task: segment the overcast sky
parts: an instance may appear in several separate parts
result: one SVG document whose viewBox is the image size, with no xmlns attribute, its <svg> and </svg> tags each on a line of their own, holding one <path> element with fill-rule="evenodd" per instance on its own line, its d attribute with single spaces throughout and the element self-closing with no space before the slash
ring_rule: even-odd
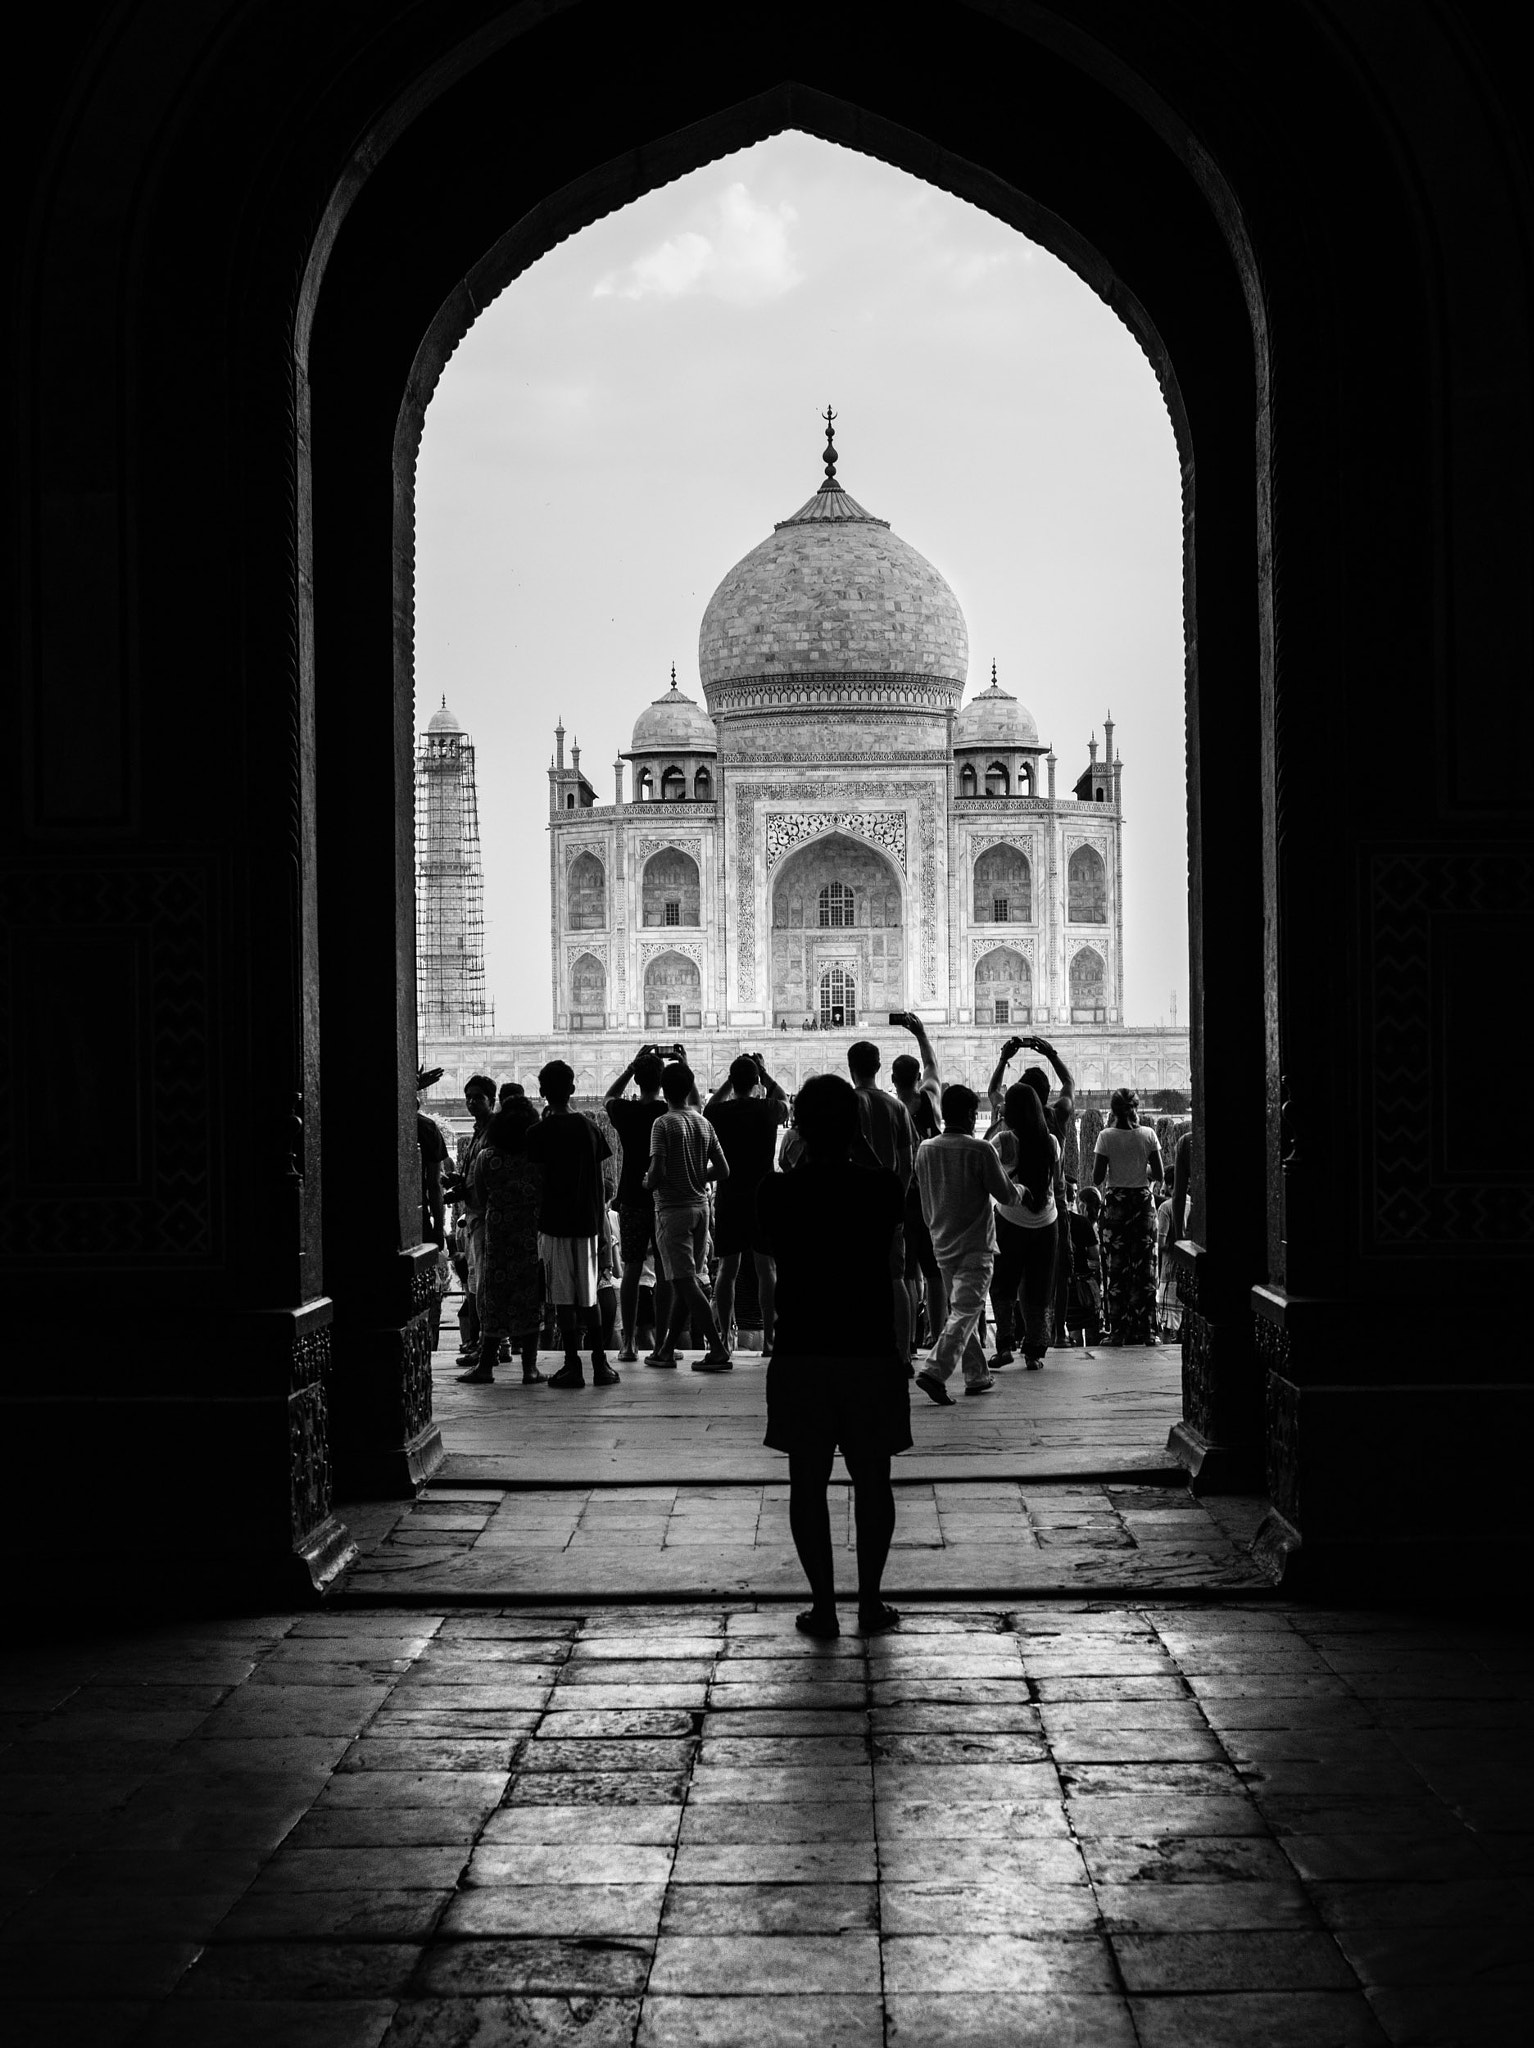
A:
<svg viewBox="0 0 1534 2048">
<path fill-rule="evenodd" d="M 1125 945 L 1127 1021 L 1144 1024 L 1188 1016 L 1179 481 L 1174 438 L 1153 374 L 1131 335 L 1067 267 L 989 215 L 880 163 L 803 135 L 787 135 L 721 160 L 575 235 L 512 284 L 459 344 L 428 410 L 417 479 L 417 726 L 445 699 L 477 742 L 489 985 L 499 1031 L 551 1029 L 546 767 L 561 714 L 602 803 L 613 799 L 612 763 L 643 706 L 664 692 L 673 660 L 681 687 L 701 703 L 696 640 L 704 605 L 728 569 L 819 486 L 823 407 L 835 405 L 841 482 L 945 574 L 968 617 L 972 695 L 987 685 L 992 660 L 1060 757 L 1058 787 L 1067 794 L 1110 708 L 1125 765 Z"/>
</svg>

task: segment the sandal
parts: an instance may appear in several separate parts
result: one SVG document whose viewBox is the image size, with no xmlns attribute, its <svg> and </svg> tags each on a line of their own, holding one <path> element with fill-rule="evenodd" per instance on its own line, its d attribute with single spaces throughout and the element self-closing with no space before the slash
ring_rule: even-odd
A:
<svg viewBox="0 0 1534 2048">
<path fill-rule="evenodd" d="M 887 1632 L 899 1628 L 901 1621 L 899 1611 L 888 1605 L 881 1603 L 869 1609 L 859 1605 L 859 1631 L 865 1636 Z"/>
<path fill-rule="evenodd" d="M 828 1610 L 813 1607 L 795 1617 L 795 1626 L 798 1631 L 812 1638 L 824 1640 L 840 1637 L 840 1625 L 834 1607 Z"/>
</svg>

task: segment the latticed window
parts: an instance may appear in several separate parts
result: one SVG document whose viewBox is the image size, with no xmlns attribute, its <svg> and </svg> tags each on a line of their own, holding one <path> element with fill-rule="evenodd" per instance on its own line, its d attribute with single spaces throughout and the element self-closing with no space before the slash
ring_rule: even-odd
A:
<svg viewBox="0 0 1534 2048">
<path fill-rule="evenodd" d="M 993 897 L 993 922 L 1009 922 L 1009 900 L 1006 896 Z"/>
<path fill-rule="evenodd" d="M 994 1021 L 998 1024 L 1008 1024 L 1011 1020 L 1009 999 L 1004 998 L 996 998 L 994 1005 Z"/>
<path fill-rule="evenodd" d="M 663 921 L 666 926 L 679 926 L 681 919 L 680 915 L 681 907 L 679 899 L 667 899 L 664 904 L 664 914 Z"/>
<path fill-rule="evenodd" d="M 679 1028 L 682 1023 L 682 1008 L 680 1004 L 668 1004 L 666 1006 L 666 1020 L 668 1028 Z"/>
<path fill-rule="evenodd" d="M 856 1025 L 857 1020 L 855 978 L 841 967 L 834 967 L 823 974 L 820 983 L 820 1021 L 822 1030 Z"/>
<path fill-rule="evenodd" d="M 833 882 L 820 889 L 818 901 L 820 927 L 851 927 L 854 923 L 854 893 L 851 887 L 839 882 Z"/>
</svg>

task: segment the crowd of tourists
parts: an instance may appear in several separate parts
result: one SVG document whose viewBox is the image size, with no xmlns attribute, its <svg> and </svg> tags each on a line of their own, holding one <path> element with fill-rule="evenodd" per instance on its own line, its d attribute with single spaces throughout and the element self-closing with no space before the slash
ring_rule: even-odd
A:
<svg viewBox="0 0 1534 2048">
<path fill-rule="evenodd" d="M 463 1093 L 475 1127 L 455 1167 L 439 1126 L 420 1115 L 424 1224 L 463 1281 L 463 1381 L 490 1384 L 498 1361 L 519 1358 L 524 1383 L 541 1383 L 539 1345 L 552 1335 L 564 1356 L 548 1387 L 583 1388 L 585 1352 L 598 1388 L 619 1383 L 618 1362 L 674 1371 L 692 1347 L 695 1373 L 729 1373 L 743 1263 L 749 1256 L 767 1366 L 765 1443 L 789 1455 L 791 1530 L 813 1597 L 798 1625 L 818 1637 L 838 1632 L 826 1487 L 839 1448 L 855 1490 L 860 1624 L 871 1633 L 899 1622 L 879 1590 L 896 1517 L 889 1460 L 910 1446 L 909 1384 L 946 1407 L 956 1371 L 967 1396 L 991 1392 L 998 1367 L 1040 1369 L 1054 1343 L 1156 1344 L 1167 1327 L 1167 1248 L 1184 1230 L 1190 1146 L 1181 1133 L 1169 1181 L 1159 1132 L 1142 1121 L 1133 1090 L 1115 1091 L 1108 1116 L 1076 1113 L 1074 1077 L 1054 1047 L 1038 1036 L 1007 1039 L 984 1098 L 959 1081 L 944 1085 L 922 1021 L 898 1013 L 918 1052 L 896 1058 L 884 1089 L 879 1048 L 863 1040 L 848 1049 L 849 1079 L 827 1073 L 805 1081 L 791 1104 L 760 1053 L 739 1056 L 705 1102 L 682 1046 L 645 1044 L 609 1087 L 599 1117 L 573 1108 L 577 1077 L 558 1059 L 539 1071 L 537 1105 L 517 1083 L 472 1076 Z M 1011 1061 L 1028 1051 L 1038 1058 L 1009 1083 Z"/>
<path fill-rule="evenodd" d="M 642 1045 L 593 1115 L 574 1109 L 575 1075 L 562 1060 L 543 1067 L 535 1104 L 518 1084 L 474 1075 L 463 1090 L 474 1128 L 456 1165 L 437 1123 L 421 1115 L 424 1228 L 446 1250 L 463 1286 L 460 1354 L 468 1384 L 492 1382 L 496 1364 L 520 1357 L 524 1383 L 542 1383 L 539 1349 L 563 1350 L 553 1388 L 584 1386 L 584 1351 L 596 1386 L 618 1384 L 621 1363 L 674 1370 L 693 1349 L 696 1373 L 731 1372 L 743 1261 L 764 1359 L 774 1351 L 777 1274 L 761 1193 L 804 1162 L 803 1120 L 759 1054 L 741 1054 L 705 1101 L 681 1046 Z M 1047 1040 L 1013 1036 L 1002 1046 L 983 1101 L 961 1082 L 944 1086 L 921 1020 L 900 1015 L 920 1054 L 897 1057 L 883 1088 L 879 1048 L 860 1041 L 846 1055 L 858 1121 L 855 1162 L 894 1174 L 902 1193 L 892 1289 L 895 1351 L 933 1401 L 946 1406 L 956 1371 L 967 1394 L 991 1391 L 995 1370 L 1017 1362 L 1038 1371 L 1053 1345 L 1155 1344 L 1178 1332 L 1169 1247 L 1182 1234 L 1188 1152 L 1185 1132 L 1170 1176 L 1157 1130 L 1142 1120 L 1132 1090 L 1115 1092 L 1107 1121 L 1094 1109 L 1077 1116 L 1073 1075 Z M 824 1256 L 844 1276 L 849 1261 L 832 1234 Z M 1009 1085 L 1010 1062 L 1027 1051 L 1038 1057 Z M 850 1310 L 831 1306 L 832 1323 L 847 1323 Z"/>
</svg>

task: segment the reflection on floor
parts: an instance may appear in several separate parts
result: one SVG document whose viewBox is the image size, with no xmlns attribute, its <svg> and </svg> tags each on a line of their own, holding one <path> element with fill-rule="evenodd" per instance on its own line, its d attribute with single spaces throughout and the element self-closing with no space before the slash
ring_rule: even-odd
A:
<svg viewBox="0 0 1534 2048">
<path fill-rule="evenodd" d="M 1528 1640 L 1496 1630 L 1264 1604 L 1036 1604 L 914 1610 L 897 1636 L 810 1645 L 782 1606 L 337 1613 L 216 1623 L 9 1651 L 2 1673 L 5 1859 L 0 1951 L 9 2041 L 103 2044 L 608 2044 L 1141 2043 L 1511 2043 L 1525 2028 L 1532 1815 L 1527 1767 L 1534 1671 Z"/>
</svg>

